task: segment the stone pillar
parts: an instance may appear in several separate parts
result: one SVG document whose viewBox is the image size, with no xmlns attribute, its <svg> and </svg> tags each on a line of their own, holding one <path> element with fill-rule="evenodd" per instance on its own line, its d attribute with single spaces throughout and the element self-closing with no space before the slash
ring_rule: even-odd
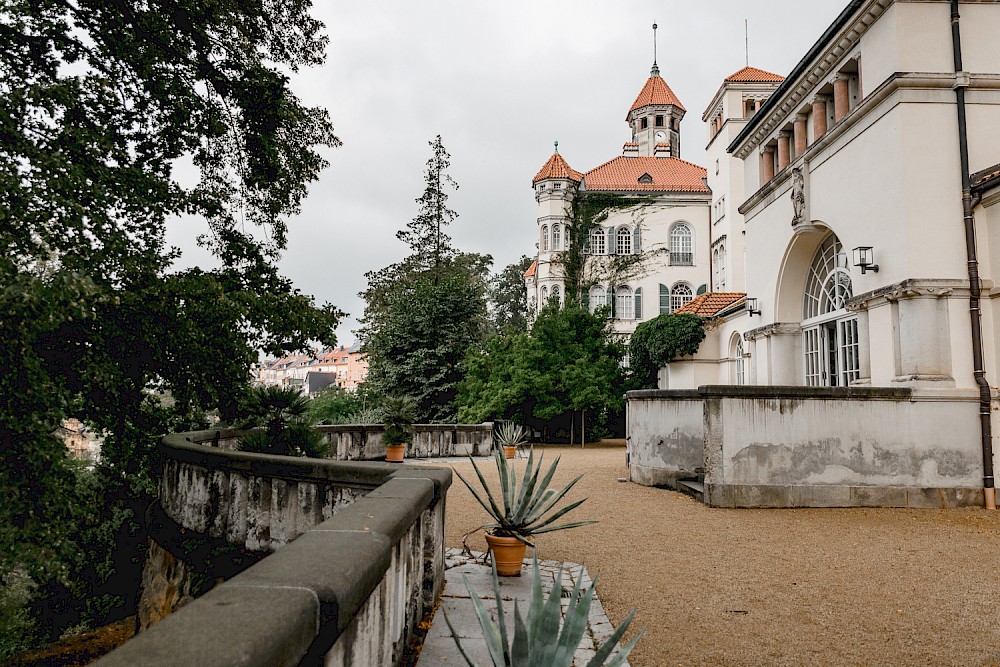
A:
<svg viewBox="0 0 1000 667">
<path fill-rule="evenodd" d="M 835 122 L 839 122 L 849 111 L 849 74 L 840 73 L 834 81 L 834 110 Z"/>
<path fill-rule="evenodd" d="M 898 309 L 899 360 L 897 382 L 905 382 L 909 384 L 933 382 L 954 386 L 952 371 L 948 301 L 950 290 L 929 288 L 904 288 L 886 297 L 897 301 Z"/>
<path fill-rule="evenodd" d="M 796 115 L 793 126 L 794 142 L 794 149 L 795 157 L 801 156 L 806 150 L 808 146 L 807 127 L 807 114 L 803 112 Z"/>
<path fill-rule="evenodd" d="M 822 96 L 817 96 L 812 104 L 813 129 L 814 141 L 818 140 L 827 130 L 827 115 L 826 98 Z"/>
<path fill-rule="evenodd" d="M 786 168 L 790 161 L 790 139 L 791 133 L 786 130 L 782 130 L 778 135 L 777 146 L 777 152 L 778 158 L 777 171 L 779 172 Z"/>
<path fill-rule="evenodd" d="M 761 156 L 761 187 L 773 179 L 775 174 L 774 155 L 774 147 L 766 147 Z"/>
</svg>

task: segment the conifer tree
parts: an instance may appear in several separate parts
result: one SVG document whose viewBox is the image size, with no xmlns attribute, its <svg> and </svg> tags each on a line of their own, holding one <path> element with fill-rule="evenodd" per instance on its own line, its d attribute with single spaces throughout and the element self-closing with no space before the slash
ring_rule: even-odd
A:
<svg viewBox="0 0 1000 667">
<path fill-rule="evenodd" d="M 397 232 L 397 237 L 409 245 L 413 254 L 427 259 L 430 263 L 435 284 L 440 280 L 441 262 L 454 254 L 450 237 L 441 229 L 457 219 L 457 213 L 447 206 L 448 197 L 447 188 L 458 189 L 458 183 L 446 172 L 450 165 L 450 155 L 443 145 L 441 134 L 437 135 L 434 140 L 428 143 L 433 153 L 426 163 L 425 182 L 426 186 L 424 192 L 416 201 L 419 206 L 417 216 L 407 225 L 407 229 Z"/>
</svg>

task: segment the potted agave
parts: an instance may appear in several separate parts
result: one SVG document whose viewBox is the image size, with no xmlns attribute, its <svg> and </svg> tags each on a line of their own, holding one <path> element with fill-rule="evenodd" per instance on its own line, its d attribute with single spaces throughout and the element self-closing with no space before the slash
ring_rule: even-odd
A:
<svg viewBox="0 0 1000 667">
<path fill-rule="evenodd" d="M 547 598 L 544 593 L 536 554 L 533 560 L 534 578 L 532 584 L 531 601 L 526 620 L 522 614 L 516 597 L 514 601 L 514 623 L 513 634 L 508 627 L 504 611 L 504 596 L 501 591 L 495 566 L 493 570 L 493 586 L 497 608 L 495 620 L 464 575 L 466 587 L 470 594 L 494 667 L 515 667 L 521 665 L 556 667 L 572 667 L 576 650 L 579 646 L 586 630 L 591 605 L 595 594 L 596 578 L 586 590 L 582 590 L 579 578 L 563 609 L 564 593 L 562 586 L 562 570 L 555 578 L 553 588 Z M 640 632 L 616 653 L 612 654 L 632 621 L 635 612 L 634 608 L 619 626 L 596 650 L 584 667 L 617 667 L 623 664 L 645 632 Z M 445 620 L 460 653 L 470 667 L 477 667 L 469 655 L 445 611 Z"/>
<path fill-rule="evenodd" d="M 507 460 L 502 450 L 496 450 L 494 457 L 499 475 L 499 503 L 475 461 L 469 457 L 485 493 L 485 498 L 457 469 L 455 473 L 493 520 L 479 527 L 486 530 L 486 540 L 499 576 L 520 576 L 525 550 L 535 535 L 592 524 L 596 521 L 555 522 L 587 500 L 581 499 L 560 508 L 556 507 L 583 475 L 578 476 L 560 491 L 548 487 L 556 471 L 560 459 L 556 459 L 540 479 L 543 457 L 539 457 L 536 467 L 533 447 L 520 482 L 513 464 Z"/>
<path fill-rule="evenodd" d="M 515 457 L 517 448 L 524 445 L 528 442 L 528 433 L 524 427 L 511 421 L 504 421 L 499 424 L 494 433 L 494 442 L 502 447 L 507 459 L 514 459 Z"/>
<path fill-rule="evenodd" d="M 382 441 L 386 449 L 386 462 L 403 462 L 405 453 L 406 445 L 412 441 L 412 426 L 416 406 L 414 400 L 404 396 L 388 397 L 383 404 L 383 417 L 384 431 L 382 437 Z"/>
</svg>

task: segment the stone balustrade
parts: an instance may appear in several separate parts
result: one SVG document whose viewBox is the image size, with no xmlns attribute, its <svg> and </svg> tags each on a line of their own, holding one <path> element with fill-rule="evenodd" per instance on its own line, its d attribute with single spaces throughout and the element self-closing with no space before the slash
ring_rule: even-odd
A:
<svg viewBox="0 0 1000 667">
<path fill-rule="evenodd" d="M 449 469 L 369 462 L 320 460 L 232 451 L 226 448 L 239 434 L 232 431 L 208 431 L 166 436 L 161 443 L 160 503 L 150 511 L 151 539 L 141 602 L 146 630 L 96 663 L 103 666 L 196 664 L 201 665 L 397 665 L 418 622 L 432 608 L 443 585 L 445 496 L 452 479 Z"/>
</svg>

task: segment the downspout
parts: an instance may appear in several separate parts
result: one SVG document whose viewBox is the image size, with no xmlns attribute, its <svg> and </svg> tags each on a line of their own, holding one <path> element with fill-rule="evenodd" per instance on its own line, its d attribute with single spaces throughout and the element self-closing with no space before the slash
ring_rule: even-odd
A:
<svg viewBox="0 0 1000 667">
<path fill-rule="evenodd" d="M 951 25 L 955 74 L 956 78 L 955 89 L 957 106 L 962 192 L 962 200 L 970 291 L 969 307 L 970 311 L 974 372 L 976 383 L 979 389 L 979 415 L 983 464 L 983 477 L 984 499 L 986 509 L 996 509 L 995 489 L 994 484 L 991 415 L 992 393 L 985 375 L 981 323 L 981 282 L 979 276 L 969 161 L 965 95 L 968 78 L 963 69 L 960 27 L 959 0 L 951 0 Z"/>
</svg>

